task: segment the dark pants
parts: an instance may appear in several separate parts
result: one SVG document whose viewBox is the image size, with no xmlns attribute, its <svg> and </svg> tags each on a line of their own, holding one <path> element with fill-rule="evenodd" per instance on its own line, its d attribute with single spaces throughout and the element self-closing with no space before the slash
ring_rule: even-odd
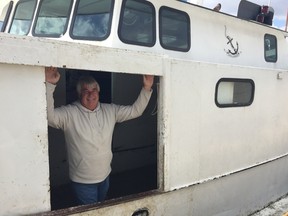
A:
<svg viewBox="0 0 288 216">
<path fill-rule="evenodd" d="M 95 203 L 100 202 L 105 200 L 109 187 L 109 176 L 103 181 L 98 183 L 90 184 L 86 184 L 74 182 L 72 180 L 71 184 L 74 192 L 76 196 L 78 206 L 79 205 L 83 205 Z"/>
</svg>

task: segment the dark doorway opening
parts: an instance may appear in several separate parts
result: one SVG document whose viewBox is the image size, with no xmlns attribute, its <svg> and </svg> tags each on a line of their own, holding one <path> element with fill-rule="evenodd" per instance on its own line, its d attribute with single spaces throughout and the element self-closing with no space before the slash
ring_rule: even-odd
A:
<svg viewBox="0 0 288 216">
<path fill-rule="evenodd" d="M 116 198 L 140 193 L 152 190 L 157 189 L 157 83 L 159 79 L 155 77 L 152 96 L 146 109 L 141 117 L 118 124 L 115 126 L 112 145 L 113 158 L 112 165 L 112 171 L 110 177 L 110 187 L 107 199 Z M 87 75 L 91 75 L 99 82 L 101 90 L 100 93 L 100 103 L 112 103 L 124 105 L 132 104 L 136 99 L 142 87 L 143 76 L 138 74 L 130 74 L 106 72 L 91 71 L 64 69 L 60 69 L 61 75 L 61 80 L 57 86 L 54 95 L 55 103 L 55 107 L 68 104 L 78 99 L 75 86 L 80 76 Z M 49 127 L 49 149 L 50 171 L 51 195 L 51 204 L 52 210 L 62 209 L 75 206 L 75 202 L 74 197 L 69 185 L 68 168 L 64 137 L 62 132 Z"/>
</svg>

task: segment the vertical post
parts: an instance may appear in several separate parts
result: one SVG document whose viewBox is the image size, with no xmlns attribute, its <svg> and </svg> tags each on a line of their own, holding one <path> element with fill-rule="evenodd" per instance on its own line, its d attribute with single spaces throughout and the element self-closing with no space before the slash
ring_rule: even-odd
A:
<svg viewBox="0 0 288 216">
<path fill-rule="evenodd" d="M 287 9 L 286 22 L 285 26 L 285 30 L 287 33 L 288 21 L 288 9 Z"/>
</svg>

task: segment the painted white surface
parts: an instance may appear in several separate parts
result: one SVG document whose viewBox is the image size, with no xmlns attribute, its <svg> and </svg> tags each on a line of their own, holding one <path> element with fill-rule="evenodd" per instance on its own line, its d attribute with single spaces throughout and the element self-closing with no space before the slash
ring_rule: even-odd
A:
<svg viewBox="0 0 288 216">
<path fill-rule="evenodd" d="M 168 147 L 165 153 L 167 157 L 166 172 L 167 179 L 165 187 L 169 190 L 183 187 L 238 171 L 278 157 L 288 153 L 288 111 L 288 102 L 282 98 L 287 97 L 288 87 L 288 74 L 284 72 L 282 80 L 277 79 L 277 71 L 232 66 L 197 63 L 181 61 L 172 61 L 170 84 L 171 91 L 169 112 L 170 126 Z M 255 83 L 255 97 L 252 105 L 246 107 L 222 108 L 217 107 L 215 103 L 215 92 L 216 84 L 222 78 L 239 78 L 252 79 Z"/>
<path fill-rule="evenodd" d="M 0 21 L 3 21 L 5 17 L 7 9 L 7 5 L 8 5 L 10 1 L 5 0 L 1 0 L 3 1 L 0 1 Z"/>
<path fill-rule="evenodd" d="M 36 213 L 40 211 L 46 211 L 50 209 L 50 197 L 49 174 L 47 129 L 46 110 L 46 100 L 44 80 L 44 69 L 39 67 L 0 64 L 0 96 L 1 100 L 0 113 L 0 187 L 1 194 L 0 199 L 0 215 L 12 215 Z"/>
<path fill-rule="evenodd" d="M 288 158 L 286 157 L 271 163 L 265 164 L 254 169 L 223 177 L 223 178 L 195 185 L 170 192 L 164 193 L 153 193 L 148 196 L 144 196 L 133 199 L 128 199 L 113 203 L 105 203 L 101 206 L 93 205 L 86 208 L 84 213 L 79 213 L 80 208 L 68 209 L 65 213 L 70 215 L 86 215 L 101 216 L 105 215 L 114 216 L 131 216 L 136 210 L 145 208 L 149 210 L 150 215 L 157 216 L 173 216 L 177 215 L 182 216 L 200 216 L 204 215 L 223 216 L 246 216 L 262 208 L 269 202 L 277 200 L 279 196 L 284 196 L 284 190 L 288 190 L 287 182 L 288 178 L 287 171 L 287 166 Z"/>
</svg>

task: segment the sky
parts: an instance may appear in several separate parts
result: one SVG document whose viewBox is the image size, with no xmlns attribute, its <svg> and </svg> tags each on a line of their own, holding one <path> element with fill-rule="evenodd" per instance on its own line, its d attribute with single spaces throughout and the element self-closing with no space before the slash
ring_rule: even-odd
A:
<svg viewBox="0 0 288 216">
<path fill-rule="evenodd" d="M 288 8 L 288 0 L 249 0 L 249 1 L 262 6 L 263 5 L 270 5 L 274 10 L 273 26 L 284 30 L 285 29 L 286 19 Z M 238 6 L 240 1 L 241 0 L 203 0 L 203 4 L 202 6 L 210 8 L 214 8 L 220 2 L 222 6 L 221 11 L 222 12 L 233 15 L 237 15 Z"/>
</svg>

